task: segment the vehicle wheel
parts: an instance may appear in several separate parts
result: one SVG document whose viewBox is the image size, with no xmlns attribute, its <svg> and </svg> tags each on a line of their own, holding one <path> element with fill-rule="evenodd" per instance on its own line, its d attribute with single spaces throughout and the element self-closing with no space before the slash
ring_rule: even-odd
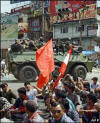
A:
<svg viewBox="0 0 100 123">
<path fill-rule="evenodd" d="M 19 79 L 19 76 L 16 74 L 14 74 L 14 77 L 17 79 Z"/>
<path fill-rule="evenodd" d="M 23 67 L 20 69 L 19 75 L 19 79 L 22 81 L 27 82 L 28 81 L 29 82 L 33 82 L 37 80 L 37 76 L 38 76 L 36 69 L 32 66 L 28 65 Z"/>
<path fill-rule="evenodd" d="M 18 73 L 17 69 L 15 72 L 13 72 L 14 77 L 17 79 L 19 79 Z"/>
<path fill-rule="evenodd" d="M 75 81 L 77 77 L 80 77 L 84 80 L 86 77 L 87 71 L 85 67 L 81 65 L 77 65 L 73 70 L 72 75 Z"/>
</svg>

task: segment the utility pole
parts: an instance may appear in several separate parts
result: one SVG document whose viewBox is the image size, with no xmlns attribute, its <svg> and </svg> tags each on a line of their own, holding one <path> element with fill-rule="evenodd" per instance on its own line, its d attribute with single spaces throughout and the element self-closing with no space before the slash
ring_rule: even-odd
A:
<svg viewBox="0 0 100 123">
<path fill-rule="evenodd" d="M 82 41 L 82 25 L 80 20 L 80 36 L 79 45 L 81 45 Z"/>
<path fill-rule="evenodd" d="M 44 2 L 43 0 L 42 7 L 42 15 L 43 13 L 42 18 L 42 32 L 43 38 L 44 40 L 44 36 L 45 32 L 44 33 L 45 29 L 44 31 L 45 28 L 44 25 L 45 27 L 44 22 Z"/>
</svg>

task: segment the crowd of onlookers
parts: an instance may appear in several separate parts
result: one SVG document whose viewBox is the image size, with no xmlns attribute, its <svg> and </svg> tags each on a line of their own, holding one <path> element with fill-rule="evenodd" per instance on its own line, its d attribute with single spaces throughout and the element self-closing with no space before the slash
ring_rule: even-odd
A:
<svg viewBox="0 0 100 123">
<path fill-rule="evenodd" d="M 53 123 L 73 123 L 73 122 L 77 123 L 81 122 L 82 123 L 100 122 L 100 84 L 97 77 L 93 77 L 91 81 L 92 82 L 84 81 L 79 77 L 74 81 L 72 78 L 68 73 L 67 75 L 65 75 L 63 79 L 60 80 L 58 85 L 54 88 L 54 86 L 53 86 L 57 76 L 53 77 L 52 78 L 48 84 L 46 85 L 41 89 L 29 82 L 25 82 L 23 86 L 23 87 L 18 88 L 17 93 L 18 91 L 18 96 L 15 95 L 12 89 L 8 89 L 8 84 L 3 82 L 0 86 L 0 118 L 1 122 L 17 122 L 17 121 L 25 123 L 34 123 L 43 122 L 48 123 L 46 122 Z M 44 100 L 46 110 L 49 114 L 48 118 L 44 120 L 43 113 L 45 113 L 45 112 L 38 109 L 39 107 L 38 98 Z"/>
</svg>

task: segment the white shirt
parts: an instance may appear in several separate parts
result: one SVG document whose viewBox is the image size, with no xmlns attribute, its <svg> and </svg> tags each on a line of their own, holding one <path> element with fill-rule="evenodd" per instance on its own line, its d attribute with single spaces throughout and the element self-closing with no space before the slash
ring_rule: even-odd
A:
<svg viewBox="0 0 100 123">
<path fill-rule="evenodd" d="M 27 95 L 29 100 L 35 100 L 37 104 L 37 97 L 36 99 L 37 91 L 36 89 L 31 89 L 30 91 L 26 91 L 26 95 Z"/>
<path fill-rule="evenodd" d="M 3 61 L 1 61 L 1 66 L 5 66 L 5 62 Z"/>
<path fill-rule="evenodd" d="M 95 85 L 93 82 L 90 86 L 91 90 L 94 89 L 98 88 L 99 86 L 100 88 L 100 83 L 98 81 Z"/>
</svg>

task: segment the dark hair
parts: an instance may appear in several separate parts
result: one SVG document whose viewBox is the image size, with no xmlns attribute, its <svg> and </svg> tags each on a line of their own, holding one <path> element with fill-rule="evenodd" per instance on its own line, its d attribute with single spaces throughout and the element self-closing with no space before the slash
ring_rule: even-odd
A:
<svg viewBox="0 0 100 123">
<path fill-rule="evenodd" d="M 6 86 L 8 86 L 8 84 L 7 83 L 4 83 L 0 85 L 2 89 L 3 88 Z"/>
<path fill-rule="evenodd" d="M 17 90 L 19 94 L 20 93 L 26 95 L 26 89 L 23 87 L 22 87 Z"/>
<path fill-rule="evenodd" d="M 25 81 L 24 86 L 29 85 L 30 85 L 30 82 L 26 82 Z"/>
<path fill-rule="evenodd" d="M 68 88 L 72 90 L 72 93 L 75 89 L 75 84 L 73 83 L 64 83 L 64 85 L 68 87 Z"/>
<path fill-rule="evenodd" d="M 61 90 L 57 91 L 55 91 L 55 95 L 60 98 L 66 98 L 66 94 L 65 91 Z"/>
<path fill-rule="evenodd" d="M 97 77 L 93 77 L 92 80 L 94 80 L 98 81 L 98 78 Z"/>
<path fill-rule="evenodd" d="M 49 93 L 46 93 L 43 97 L 45 101 L 48 97 L 49 99 L 50 97 Z"/>
<path fill-rule="evenodd" d="M 84 87 L 84 88 L 88 89 L 86 90 L 89 91 L 90 91 L 90 83 L 88 82 L 83 83 Z"/>
<path fill-rule="evenodd" d="M 64 109 L 69 110 L 70 106 L 69 108 L 69 104 L 68 100 L 64 99 L 62 99 L 62 104 L 60 105 L 62 105 Z"/>
<path fill-rule="evenodd" d="M 96 103 L 97 99 L 94 93 L 92 92 L 91 92 L 86 96 L 91 100 L 92 100 L 93 103 Z"/>
<path fill-rule="evenodd" d="M 50 100 L 50 103 L 52 107 L 56 107 L 58 104 L 58 102 L 54 102 L 53 100 Z"/>
<path fill-rule="evenodd" d="M 34 113 L 37 109 L 38 107 L 36 103 L 34 103 L 36 102 L 32 100 L 28 100 L 25 104 L 25 106 L 29 112 L 30 112 Z"/>
</svg>

